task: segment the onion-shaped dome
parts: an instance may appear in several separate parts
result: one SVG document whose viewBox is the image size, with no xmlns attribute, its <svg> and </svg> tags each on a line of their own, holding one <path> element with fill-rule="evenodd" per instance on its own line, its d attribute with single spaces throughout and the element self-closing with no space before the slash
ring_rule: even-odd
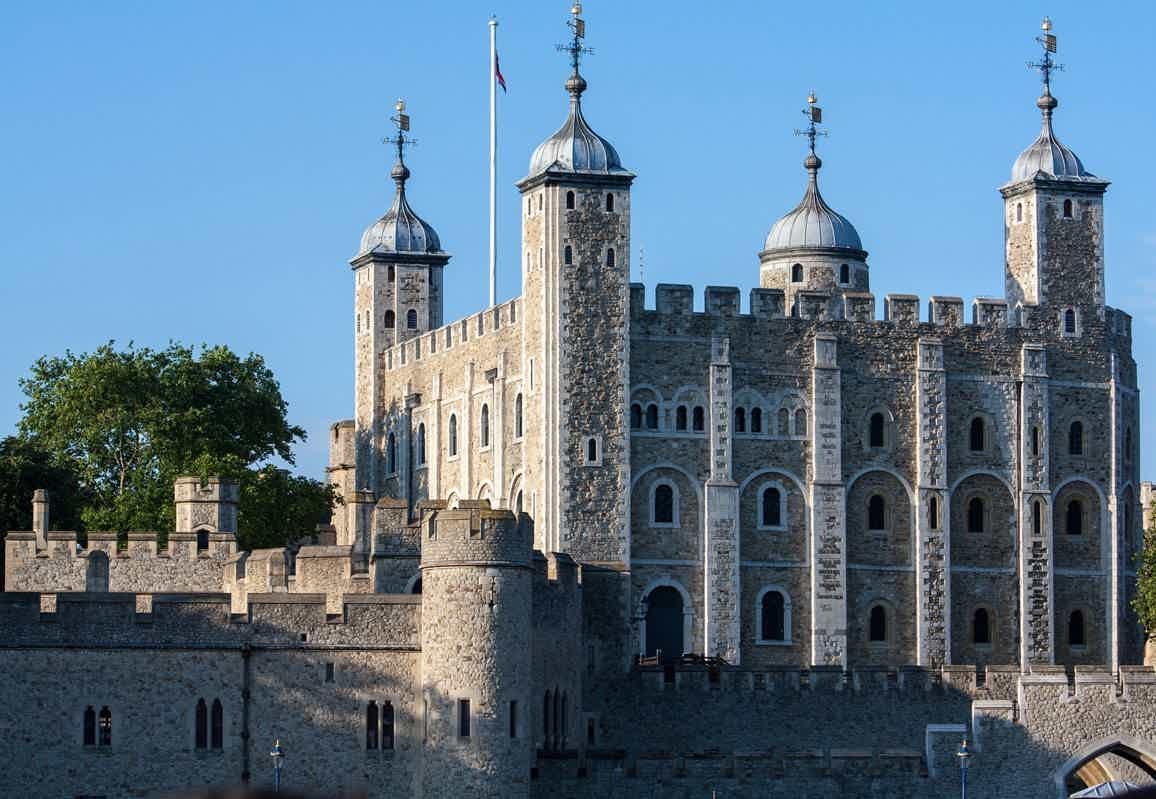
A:
<svg viewBox="0 0 1156 799">
<path fill-rule="evenodd" d="M 606 175 L 615 174 L 629 175 L 628 170 L 624 169 L 617 151 L 607 140 L 595 133 L 583 116 L 581 105 L 581 95 L 586 89 L 586 81 L 576 73 L 566 82 L 566 88 L 571 97 L 569 115 L 560 129 L 536 148 L 531 159 L 528 177 L 535 177 L 547 171 Z"/>
<path fill-rule="evenodd" d="M 1043 115 L 1042 129 L 1038 138 L 1018 156 L 1013 167 L 1011 181 L 1014 183 L 1031 179 L 1041 172 L 1045 177 L 1060 178 L 1090 178 L 1095 177 L 1086 170 L 1079 158 L 1071 149 L 1062 144 L 1054 134 L 1052 123 L 1053 110 L 1058 106 L 1058 102 L 1045 88 L 1045 93 L 1038 99 L 1037 104 Z"/>
<path fill-rule="evenodd" d="M 394 254 L 441 254 L 440 240 L 434 228 L 418 216 L 408 203 L 405 192 L 405 184 L 410 176 L 410 171 L 400 160 L 390 174 L 398 186 L 393 204 L 387 212 L 367 229 L 362 236 L 359 254 L 373 253 Z"/>
<path fill-rule="evenodd" d="M 809 174 L 808 185 L 802 200 L 796 208 L 778 220 L 773 226 L 765 241 L 764 251 L 806 248 L 837 248 L 863 252 L 860 236 L 850 221 L 836 212 L 825 202 L 818 188 L 818 172 L 822 165 L 821 160 L 812 152 L 803 163 Z"/>
</svg>

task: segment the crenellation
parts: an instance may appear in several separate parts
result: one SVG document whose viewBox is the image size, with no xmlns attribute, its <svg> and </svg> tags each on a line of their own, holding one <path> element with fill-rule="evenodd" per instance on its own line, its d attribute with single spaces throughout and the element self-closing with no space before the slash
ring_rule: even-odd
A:
<svg viewBox="0 0 1156 799">
<path fill-rule="evenodd" d="M 694 290 L 692 286 L 681 284 L 660 284 L 655 287 L 656 309 L 660 314 L 689 314 L 694 312 Z"/>
<path fill-rule="evenodd" d="M 931 324 L 947 328 L 958 328 L 964 324 L 963 300 L 959 297 L 932 296 L 929 302 L 928 318 Z"/>
<path fill-rule="evenodd" d="M 704 300 L 704 309 L 706 313 L 721 316 L 738 316 L 740 312 L 740 290 L 736 287 L 706 286 Z"/>
<path fill-rule="evenodd" d="M 1007 328 L 1010 320 L 1007 300 L 988 298 L 982 298 L 976 297 L 973 302 L 972 325 L 995 328 Z"/>
<path fill-rule="evenodd" d="M 884 311 L 884 320 L 899 324 L 918 324 L 920 320 L 920 314 L 919 310 L 920 302 L 919 296 L 903 294 L 889 294 L 885 296 Z"/>
<path fill-rule="evenodd" d="M 869 292 L 844 292 L 843 296 L 844 308 L 843 317 L 848 321 L 863 323 L 871 323 L 876 321 L 875 296 Z"/>
<path fill-rule="evenodd" d="M 782 318 L 786 316 L 785 293 L 781 289 L 751 288 L 749 298 L 749 305 L 750 313 L 754 318 L 763 319 Z"/>
</svg>

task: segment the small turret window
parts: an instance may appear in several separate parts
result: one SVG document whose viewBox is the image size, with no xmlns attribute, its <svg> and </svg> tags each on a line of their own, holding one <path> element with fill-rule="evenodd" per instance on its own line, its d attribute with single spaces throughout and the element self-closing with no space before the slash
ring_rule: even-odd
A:
<svg viewBox="0 0 1156 799">
<path fill-rule="evenodd" d="M 426 465 L 426 429 L 424 423 L 420 423 L 418 428 L 416 440 L 416 459 L 418 466 Z"/>
<path fill-rule="evenodd" d="M 391 283 L 395 281 L 395 266 L 391 265 L 387 267 L 387 280 Z"/>
<path fill-rule="evenodd" d="M 99 722 L 98 727 L 98 745 L 103 746 L 111 746 L 112 736 L 112 715 L 108 707 L 104 706 L 101 710 L 98 717 Z"/>
<path fill-rule="evenodd" d="M 656 404 L 651 404 L 647 406 L 646 413 L 646 428 L 652 430 L 658 430 L 658 408 Z"/>
<path fill-rule="evenodd" d="M 384 314 L 384 327 L 387 329 L 394 329 L 395 325 L 395 313 L 391 310 L 387 310 Z"/>
<path fill-rule="evenodd" d="M 515 439 L 521 439 L 523 436 L 523 395 L 518 393 L 515 400 L 515 412 L 514 425 Z"/>
<path fill-rule="evenodd" d="M 1076 610 L 1071 613 L 1068 624 L 1068 642 L 1071 647 L 1082 647 L 1086 646 L 1086 635 L 1084 617 L 1082 611 Z"/>
<path fill-rule="evenodd" d="M 1076 310 L 1069 308 L 1064 311 L 1063 319 L 1064 335 L 1076 335 L 1078 330 Z"/>
<path fill-rule="evenodd" d="M 632 429 L 640 429 L 642 426 L 642 418 L 643 414 L 641 405 L 638 403 L 631 404 L 630 417 L 630 425 Z"/>
<path fill-rule="evenodd" d="M 613 248 L 608 248 L 606 255 L 606 267 L 615 267 L 615 252 Z"/>
<path fill-rule="evenodd" d="M 480 417 L 480 447 L 485 448 L 490 445 L 490 423 L 488 404 L 483 404 L 481 408 Z"/>
<path fill-rule="evenodd" d="M 1063 217 L 1069 219 L 1073 217 L 1073 204 L 1071 199 L 1065 199 L 1063 203 Z"/>
<path fill-rule="evenodd" d="M 840 283 L 845 285 L 850 283 L 850 268 L 848 264 L 842 264 L 840 267 Z"/>
<path fill-rule="evenodd" d="M 418 323 L 418 317 L 416 309 L 411 309 L 407 311 L 407 328 L 411 330 L 417 329 Z"/>
<path fill-rule="evenodd" d="M 705 412 L 703 406 L 695 406 L 692 415 L 692 429 L 696 432 L 702 432 L 705 428 Z"/>
<path fill-rule="evenodd" d="M 565 201 L 566 205 L 566 209 L 571 210 L 575 208 L 575 193 L 572 191 L 568 191 L 566 194 L 566 199 Z"/>
<path fill-rule="evenodd" d="M 449 456 L 454 458 L 458 453 L 457 430 L 457 422 L 456 415 L 451 415 L 449 421 L 448 450 Z"/>
<path fill-rule="evenodd" d="M 803 282 L 803 266 L 797 263 L 792 266 L 792 282 L 797 283 Z"/>
<path fill-rule="evenodd" d="M 614 195 L 611 193 L 606 195 L 606 212 L 613 212 L 615 209 Z"/>
<path fill-rule="evenodd" d="M 973 452 L 985 452 L 987 439 L 984 419 L 977 417 L 972 419 L 970 426 L 969 439 L 969 449 Z"/>
<path fill-rule="evenodd" d="M 538 205 L 538 209 L 539 211 L 543 210 L 544 206 L 544 195 L 539 193 L 538 200 L 539 200 Z"/>
<path fill-rule="evenodd" d="M 676 410 L 676 431 L 686 431 L 688 426 L 687 413 L 687 407 L 680 405 Z"/>
<path fill-rule="evenodd" d="M 1017 203 L 1016 208 L 1016 222 L 1022 222 L 1023 218 L 1023 210 L 1022 203 Z"/>
<path fill-rule="evenodd" d="M 735 410 L 735 432 L 742 433 L 746 432 L 746 414 L 745 409 L 740 407 Z"/>
<path fill-rule="evenodd" d="M 755 433 L 762 433 L 762 412 L 760 408 L 753 408 L 750 413 L 750 432 Z"/>
<path fill-rule="evenodd" d="M 397 451 L 396 438 L 394 433 L 390 433 L 388 437 L 386 464 L 386 469 L 387 473 L 392 474 L 397 471 Z"/>
<path fill-rule="evenodd" d="M 571 245 L 566 245 L 564 249 L 564 263 L 567 265 L 571 265 L 573 262 L 573 253 Z"/>
<path fill-rule="evenodd" d="M 1078 421 L 1073 421 L 1070 427 L 1069 434 L 1069 455 L 1080 456 L 1084 454 L 1084 430 L 1082 422 Z"/>
</svg>

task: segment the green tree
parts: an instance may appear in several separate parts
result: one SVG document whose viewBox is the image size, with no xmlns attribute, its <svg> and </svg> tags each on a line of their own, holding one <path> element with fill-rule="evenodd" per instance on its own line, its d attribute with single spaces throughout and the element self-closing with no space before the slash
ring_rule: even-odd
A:
<svg viewBox="0 0 1156 799">
<path fill-rule="evenodd" d="M 288 408 L 275 377 L 258 354 L 240 357 L 224 346 L 193 348 L 173 343 L 163 350 L 129 347 L 121 350 L 111 341 L 90 354 L 40 358 L 21 384 L 28 400 L 22 406 L 21 437 L 35 441 L 53 458 L 72 467 L 87 495 L 79 513 L 87 529 L 127 530 L 170 530 L 173 523 L 172 480 L 180 474 L 219 474 L 240 480 L 244 489 L 267 471 L 266 462 L 275 456 L 293 465 L 293 444 L 305 441 L 305 430 L 286 421 Z M 239 515 L 239 536 L 272 544 L 298 537 L 328 517 L 330 491 L 324 484 L 307 478 L 287 476 L 250 495 L 256 503 L 284 502 L 280 515 L 266 511 Z"/>
<path fill-rule="evenodd" d="M 1145 530 L 1144 545 L 1138 558 L 1137 579 L 1137 593 L 1133 600 L 1133 607 L 1148 637 L 1156 637 L 1156 528 Z M 1156 501 L 1152 508 L 1156 511 Z"/>
<path fill-rule="evenodd" d="M 50 524 L 53 529 L 72 530 L 80 528 L 79 508 L 83 497 L 77 477 L 67 465 L 59 462 L 33 442 L 11 436 L 0 440 L 0 533 L 17 530 L 30 530 L 32 523 L 32 494 L 37 489 L 47 489 L 51 503 Z"/>
</svg>

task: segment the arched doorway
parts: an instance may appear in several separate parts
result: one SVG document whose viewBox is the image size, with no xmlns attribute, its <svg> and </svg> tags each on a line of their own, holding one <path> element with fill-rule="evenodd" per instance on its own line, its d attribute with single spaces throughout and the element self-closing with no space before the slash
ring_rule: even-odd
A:
<svg viewBox="0 0 1156 799">
<path fill-rule="evenodd" d="M 647 596 L 646 607 L 645 656 L 654 656 L 661 652 L 662 657 L 665 662 L 677 661 L 684 652 L 684 605 L 682 596 L 678 590 L 670 586 L 658 586 Z"/>
<path fill-rule="evenodd" d="M 1126 776 L 1129 781 L 1136 780 L 1148 786 L 1156 782 L 1156 758 L 1147 743 L 1127 736 L 1120 736 L 1087 745 L 1074 755 L 1058 769 L 1055 775 L 1056 796 L 1061 799 L 1113 782 L 1122 782 L 1121 777 Z M 1081 795 L 1094 796 L 1099 795 L 1094 791 Z M 1132 773 L 1126 774 L 1119 773 L 1125 769 Z"/>
</svg>

